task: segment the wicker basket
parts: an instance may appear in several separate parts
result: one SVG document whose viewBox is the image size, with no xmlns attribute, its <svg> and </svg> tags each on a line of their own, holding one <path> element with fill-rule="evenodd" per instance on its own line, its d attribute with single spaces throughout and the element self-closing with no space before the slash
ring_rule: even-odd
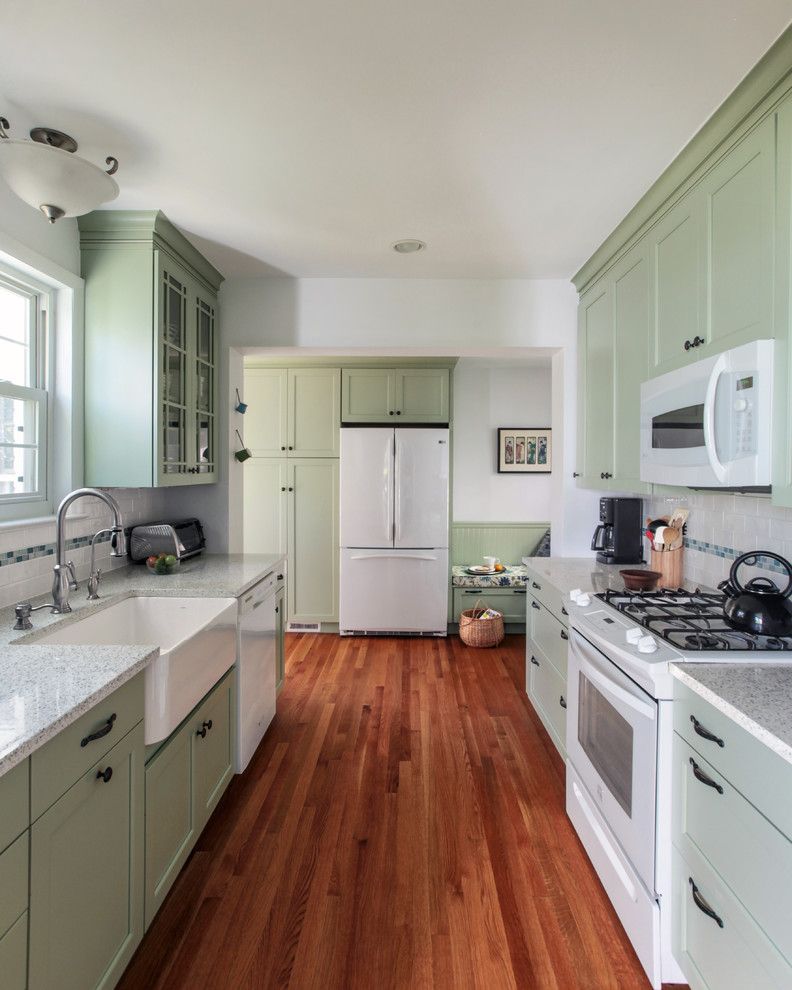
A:
<svg viewBox="0 0 792 990">
<path fill-rule="evenodd" d="M 502 614 L 498 613 L 494 618 L 484 619 L 480 618 L 485 609 L 475 607 L 461 612 L 459 622 L 459 634 L 462 641 L 472 647 L 495 647 L 504 639 L 504 626 Z"/>
</svg>

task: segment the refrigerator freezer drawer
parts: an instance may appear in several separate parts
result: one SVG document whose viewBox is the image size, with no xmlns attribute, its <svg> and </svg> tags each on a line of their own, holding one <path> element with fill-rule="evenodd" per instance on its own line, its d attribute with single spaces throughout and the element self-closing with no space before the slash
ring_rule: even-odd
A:
<svg viewBox="0 0 792 990">
<path fill-rule="evenodd" d="M 445 635 L 447 628 L 448 596 L 448 552 L 446 548 L 419 551 L 384 549 L 379 550 L 341 549 L 340 633 L 345 634 L 360 632 L 431 633 Z"/>
</svg>

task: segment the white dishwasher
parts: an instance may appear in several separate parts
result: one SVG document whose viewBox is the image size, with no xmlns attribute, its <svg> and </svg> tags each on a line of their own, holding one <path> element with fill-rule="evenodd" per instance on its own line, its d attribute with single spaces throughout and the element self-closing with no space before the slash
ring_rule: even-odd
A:
<svg viewBox="0 0 792 990">
<path fill-rule="evenodd" d="M 272 571 L 239 599 L 238 648 L 237 739 L 235 773 L 243 773 L 276 713 L 277 624 L 276 609 L 277 596 L 283 585 L 283 574 Z"/>
</svg>

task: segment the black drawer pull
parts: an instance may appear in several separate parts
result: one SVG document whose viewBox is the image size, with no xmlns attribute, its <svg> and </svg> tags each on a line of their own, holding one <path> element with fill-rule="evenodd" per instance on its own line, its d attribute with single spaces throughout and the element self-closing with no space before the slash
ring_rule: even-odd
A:
<svg viewBox="0 0 792 990">
<path fill-rule="evenodd" d="M 537 610 L 540 610 L 540 605 L 538 604 L 534 601 L 531 602 L 531 607 Z"/>
<path fill-rule="evenodd" d="M 689 758 L 689 762 L 692 768 L 694 776 L 702 783 L 716 790 L 719 794 L 723 795 L 723 787 L 705 773 L 698 765 L 693 758 Z"/>
<path fill-rule="evenodd" d="M 513 594 L 519 595 L 523 595 L 527 594 L 527 593 L 526 589 L 513 588 L 515 589 L 511 589 Z"/>
<path fill-rule="evenodd" d="M 212 721 L 210 718 L 208 721 L 204 721 L 201 727 L 196 731 L 196 735 L 200 736 L 201 738 L 205 738 L 208 731 L 212 729 Z"/>
<path fill-rule="evenodd" d="M 84 748 L 90 743 L 104 737 L 111 732 L 117 717 L 116 713 L 113 713 L 107 720 L 104 726 L 95 732 L 88 735 L 81 740 L 80 746 Z"/>
<path fill-rule="evenodd" d="M 108 783 L 111 779 L 113 775 L 112 767 L 108 767 L 104 771 L 100 770 L 97 771 L 96 778 L 97 780 L 101 779 L 104 783 Z"/>
<path fill-rule="evenodd" d="M 540 666 L 540 662 L 532 655 L 530 659 L 531 663 L 536 666 Z"/>
<path fill-rule="evenodd" d="M 688 877 L 694 902 L 699 909 L 706 915 L 714 920 L 722 930 L 724 928 L 724 924 L 722 920 L 703 897 L 700 892 L 692 877 Z"/>
<path fill-rule="evenodd" d="M 568 612 L 565 607 L 562 606 L 561 611 L 563 616 L 568 616 L 569 613 Z"/>
<path fill-rule="evenodd" d="M 536 589 L 541 590 L 541 585 L 534 581 L 532 581 L 532 587 Z"/>
<path fill-rule="evenodd" d="M 567 709 L 567 703 L 563 696 L 564 695 L 561 695 L 559 701 L 560 706 L 564 709 Z"/>
<path fill-rule="evenodd" d="M 716 743 L 719 747 L 724 748 L 725 744 L 723 740 L 712 733 L 708 730 L 698 721 L 694 715 L 690 715 L 690 720 L 693 724 L 694 730 L 697 734 L 703 738 Z"/>
<path fill-rule="evenodd" d="M 568 633 L 564 630 L 560 630 L 560 637 L 565 641 L 569 639 Z"/>
</svg>

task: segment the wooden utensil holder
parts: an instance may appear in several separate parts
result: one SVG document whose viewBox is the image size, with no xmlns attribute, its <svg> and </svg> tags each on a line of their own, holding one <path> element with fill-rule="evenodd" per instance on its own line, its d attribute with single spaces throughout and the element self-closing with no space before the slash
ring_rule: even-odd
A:
<svg viewBox="0 0 792 990">
<path fill-rule="evenodd" d="M 658 583 L 659 588 L 676 589 L 682 586 L 683 578 L 683 546 L 674 550 L 658 551 L 652 549 L 651 554 L 650 568 L 662 575 Z"/>
</svg>

